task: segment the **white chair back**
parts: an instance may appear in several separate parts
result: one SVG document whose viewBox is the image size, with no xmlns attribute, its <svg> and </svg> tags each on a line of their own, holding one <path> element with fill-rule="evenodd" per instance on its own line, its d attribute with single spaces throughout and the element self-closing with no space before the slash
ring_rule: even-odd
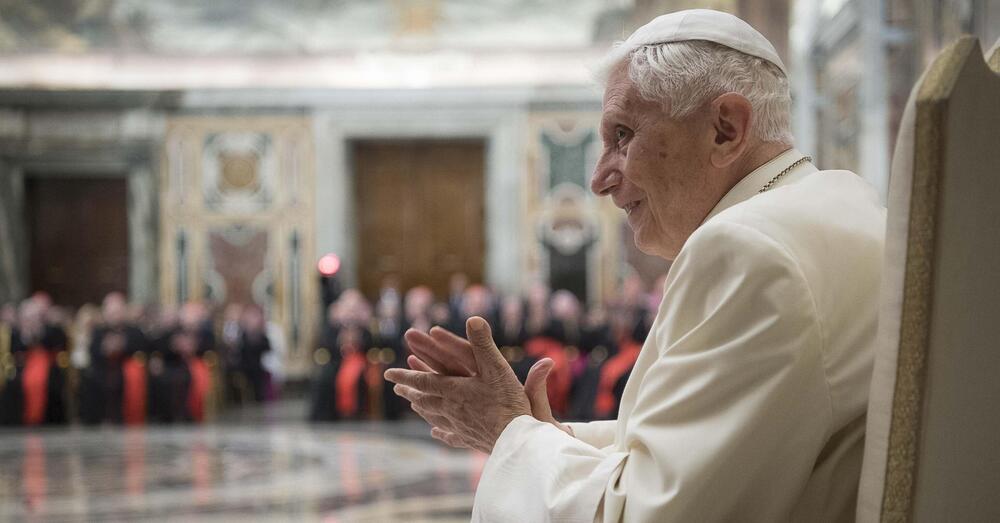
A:
<svg viewBox="0 0 1000 523">
<path fill-rule="evenodd" d="M 878 345 L 868 411 L 866 445 L 857 512 L 858 522 L 955 522 L 1000 521 L 1000 74 L 1000 52 L 995 47 L 985 62 L 977 39 L 964 36 L 943 50 L 916 84 L 906 107 L 892 164 Z"/>
</svg>

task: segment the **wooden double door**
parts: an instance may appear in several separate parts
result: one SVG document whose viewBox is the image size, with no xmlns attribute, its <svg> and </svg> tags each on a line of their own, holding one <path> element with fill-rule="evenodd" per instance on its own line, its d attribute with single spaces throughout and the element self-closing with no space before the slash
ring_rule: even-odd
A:
<svg viewBox="0 0 1000 523">
<path fill-rule="evenodd" d="M 29 249 L 30 292 L 43 291 L 49 293 L 55 303 L 75 307 L 89 302 L 99 304 L 105 294 L 114 291 L 129 293 L 129 241 L 127 199 L 127 183 L 125 177 L 28 177 L 26 181 L 25 210 Z"/>
<path fill-rule="evenodd" d="M 375 297 L 384 278 L 388 276 L 398 277 L 403 291 L 417 285 L 429 285 L 439 299 L 445 299 L 450 274 L 464 272 L 471 282 L 482 282 L 485 252 L 484 199 L 485 143 L 481 140 L 368 140 L 355 142 L 353 149 L 359 261 L 359 280 L 362 291 L 370 298 Z"/>
</svg>

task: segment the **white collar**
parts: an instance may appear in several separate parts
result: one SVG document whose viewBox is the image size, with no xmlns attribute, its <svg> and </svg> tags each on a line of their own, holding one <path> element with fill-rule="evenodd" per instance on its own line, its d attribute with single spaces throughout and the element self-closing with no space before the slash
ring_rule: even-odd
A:
<svg viewBox="0 0 1000 523">
<path fill-rule="evenodd" d="M 793 147 L 771 159 L 748 174 L 734 186 L 729 191 L 716 205 L 703 221 L 703 223 L 725 210 L 735 205 L 743 202 L 757 195 L 761 189 L 774 177 L 797 161 L 806 156 Z M 817 168 L 808 161 L 796 168 L 805 174 L 815 172 Z M 789 172 L 775 183 L 774 188 L 788 183 L 792 177 Z"/>
</svg>

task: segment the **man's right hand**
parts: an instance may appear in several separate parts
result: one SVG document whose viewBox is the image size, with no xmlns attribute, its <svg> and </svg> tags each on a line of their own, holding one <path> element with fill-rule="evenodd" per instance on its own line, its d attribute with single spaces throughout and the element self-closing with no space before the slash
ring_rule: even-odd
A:
<svg viewBox="0 0 1000 523">
<path fill-rule="evenodd" d="M 442 375 L 461 376 L 474 376 L 478 374 L 478 368 L 469 341 L 439 327 L 434 327 L 427 334 L 411 328 L 404 335 L 412 354 L 408 359 L 408 364 L 415 370 L 435 372 Z M 547 395 L 547 378 L 555 363 L 549 358 L 544 358 L 534 364 L 529 371 L 524 387 L 534 417 L 541 421 L 550 423 L 561 430 L 572 436 L 574 432 L 567 426 L 557 421 L 552 414 Z"/>
</svg>

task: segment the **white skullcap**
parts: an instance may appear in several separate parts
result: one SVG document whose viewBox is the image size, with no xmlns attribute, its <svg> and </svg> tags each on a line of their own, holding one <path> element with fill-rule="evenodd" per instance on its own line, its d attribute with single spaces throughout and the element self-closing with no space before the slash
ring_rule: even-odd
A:
<svg viewBox="0 0 1000 523">
<path fill-rule="evenodd" d="M 785 67 L 772 44 L 760 33 L 742 19 L 727 13 L 705 9 L 690 9 L 662 15 L 636 30 L 623 44 L 613 50 L 610 56 L 610 63 L 616 62 L 641 46 L 697 40 L 710 41 L 765 60 L 775 65 L 787 76 Z"/>
</svg>

